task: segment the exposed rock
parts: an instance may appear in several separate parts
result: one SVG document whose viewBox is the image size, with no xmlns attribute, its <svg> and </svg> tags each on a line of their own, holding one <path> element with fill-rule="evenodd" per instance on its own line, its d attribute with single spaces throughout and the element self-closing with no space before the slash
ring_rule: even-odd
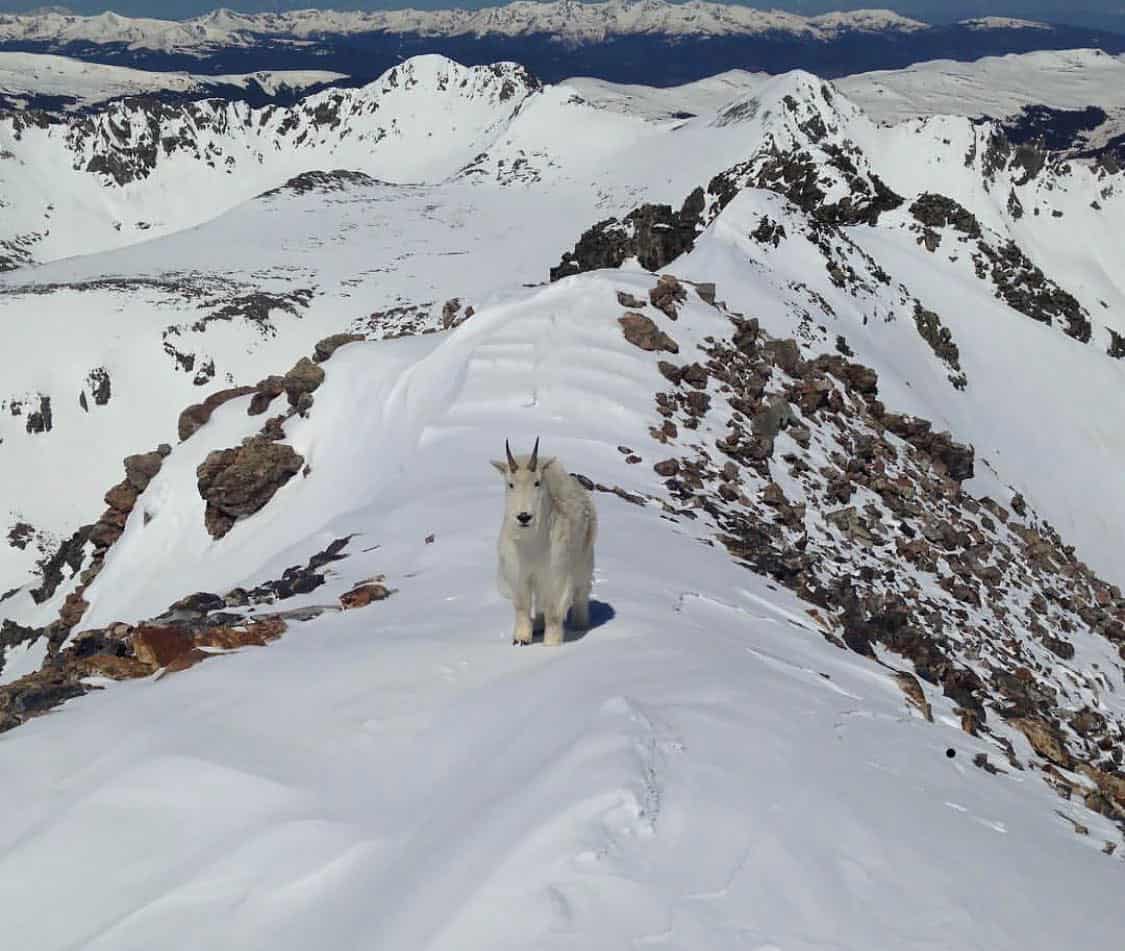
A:
<svg viewBox="0 0 1125 951">
<path fill-rule="evenodd" d="M 938 314 L 922 307 L 920 303 L 916 302 L 914 316 L 919 335 L 923 338 L 937 357 L 948 366 L 952 372 L 950 379 L 956 388 L 963 390 L 968 381 L 961 369 L 959 361 L 959 349 L 953 340 L 951 332 L 943 324 Z"/>
<path fill-rule="evenodd" d="M 140 493 L 146 489 L 153 478 L 159 473 L 164 459 L 169 453 L 158 450 L 152 452 L 128 456 L 123 463 L 128 483 Z"/>
<path fill-rule="evenodd" d="M 325 371 L 306 357 L 302 357 L 292 369 L 284 376 L 284 388 L 290 404 L 296 407 L 303 395 L 312 393 L 322 384 L 325 378 Z"/>
<path fill-rule="evenodd" d="M 675 354 L 679 352 L 679 346 L 672 338 L 658 328 L 652 320 L 640 314 L 630 312 L 618 319 L 627 341 L 645 351 L 663 351 Z"/>
<path fill-rule="evenodd" d="M 705 201 L 702 189 L 698 187 L 685 201 L 678 213 L 668 205 L 643 205 L 631 212 L 622 220 L 611 218 L 597 223 L 583 234 L 573 250 L 564 254 L 559 265 L 550 270 L 550 281 L 556 281 L 564 277 L 592 270 L 620 267 L 626 259 L 635 257 L 644 269 L 658 271 L 693 247 Z"/>
<path fill-rule="evenodd" d="M 971 238 L 978 238 L 981 234 L 981 228 L 975 216 L 954 200 L 945 196 L 925 192 L 911 205 L 910 212 L 923 225 L 933 228 L 942 228 L 949 226 Z"/>
<path fill-rule="evenodd" d="M 34 536 L 34 527 L 28 523 L 24 522 L 16 522 L 10 530 L 7 537 L 9 545 L 13 548 L 20 550 L 25 550 L 28 544 Z"/>
<path fill-rule="evenodd" d="M 39 395 L 39 409 L 28 414 L 25 425 L 26 432 L 30 434 L 39 434 L 51 431 L 53 424 L 53 416 L 50 397 L 45 395 Z"/>
<path fill-rule="evenodd" d="M 316 343 L 314 349 L 314 360 L 318 363 L 322 363 L 330 359 L 335 352 L 341 347 L 354 342 L 359 342 L 366 339 L 362 334 L 346 333 L 339 333 L 324 338 Z"/>
<path fill-rule="evenodd" d="M 914 675 L 903 671 L 898 671 L 895 675 L 895 679 L 909 703 L 921 712 L 924 718 L 929 722 L 933 722 L 933 716 L 931 706 L 926 698 L 920 683 Z"/>
<path fill-rule="evenodd" d="M 1035 751 L 1049 761 L 1064 769 L 1071 769 L 1073 760 L 1060 733 L 1049 724 L 1041 720 L 1028 718 L 1014 718 L 1008 721 L 1010 725 L 1023 733 Z"/>
<path fill-rule="evenodd" d="M 181 412 L 178 422 L 178 434 L 181 441 L 188 439 L 200 428 L 207 423 L 215 409 L 227 402 L 255 392 L 255 388 L 248 386 L 241 386 L 223 390 L 209 396 L 203 403 L 191 405 Z"/>
<path fill-rule="evenodd" d="M 774 364 L 792 376 L 797 370 L 801 361 L 800 350 L 795 340 L 791 339 L 772 340 L 764 348 Z"/>
<path fill-rule="evenodd" d="M 239 518 L 253 514 L 266 505 L 278 489 L 301 470 L 304 460 L 291 446 L 258 436 L 249 438 L 240 448 L 212 451 L 197 469 L 198 488 L 201 496 L 207 503 L 205 520 L 209 533 L 216 538 L 224 536 Z"/>
<path fill-rule="evenodd" d="M 687 300 L 687 291 L 673 275 L 661 275 L 655 287 L 651 289 L 649 294 L 650 302 L 672 320 L 676 320 L 678 315 L 677 306 Z"/>
<path fill-rule="evenodd" d="M 384 600 L 391 594 L 384 584 L 376 582 L 371 582 L 357 586 L 350 591 L 340 596 L 339 600 L 343 610 L 350 610 L 364 607 L 374 602 Z"/>
</svg>

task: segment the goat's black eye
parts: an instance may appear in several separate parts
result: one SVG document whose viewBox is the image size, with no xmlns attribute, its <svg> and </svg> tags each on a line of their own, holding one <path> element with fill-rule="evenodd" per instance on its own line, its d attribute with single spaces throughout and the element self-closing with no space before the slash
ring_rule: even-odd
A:
<svg viewBox="0 0 1125 951">
<path fill-rule="evenodd" d="M 535 487 L 539 487 L 540 485 L 540 481 L 536 481 L 534 484 Z"/>
<path fill-rule="evenodd" d="M 514 489 L 514 483 L 510 482 L 509 481 L 508 486 L 510 489 Z"/>
</svg>

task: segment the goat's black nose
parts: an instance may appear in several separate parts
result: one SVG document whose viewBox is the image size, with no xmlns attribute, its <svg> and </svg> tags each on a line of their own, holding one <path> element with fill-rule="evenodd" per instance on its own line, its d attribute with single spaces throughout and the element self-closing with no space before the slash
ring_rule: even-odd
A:
<svg viewBox="0 0 1125 951">
<path fill-rule="evenodd" d="M 516 517 L 520 524 L 525 526 L 532 520 L 532 515 L 529 513 L 523 512 L 525 513 L 519 513 Z"/>
</svg>

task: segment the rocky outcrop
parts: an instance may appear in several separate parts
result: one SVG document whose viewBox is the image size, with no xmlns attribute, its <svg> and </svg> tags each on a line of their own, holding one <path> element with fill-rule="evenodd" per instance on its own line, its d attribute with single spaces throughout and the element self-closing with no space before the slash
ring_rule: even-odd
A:
<svg viewBox="0 0 1125 951">
<path fill-rule="evenodd" d="M 315 344 L 313 360 L 317 363 L 322 363 L 328 361 L 338 349 L 351 343 L 360 342 L 366 339 L 362 334 L 348 333 L 338 333 L 322 339 Z"/>
<path fill-rule="evenodd" d="M 622 328 L 626 341 L 645 351 L 660 351 L 674 354 L 679 352 L 678 344 L 669 336 L 658 328 L 656 324 L 649 318 L 637 313 L 628 312 L 618 320 Z"/>
<path fill-rule="evenodd" d="M 1090 342 L 1092 327 L 1086 311 L 1074 296 L 1051 280 L 1034 264 L 1012 240 L 997 248 L 983 239 L 977 242 L 978 252 L 972 255 L 977 276 L 982 279 L 990 279 L 995 286 L 997 295 L 1016 311 L 1042 323 L 1053 325 L 1056 319 L 1064 323 L 1063 331 L 1069 336 L 1084 343 Z"/>
<path fill-rule="evenodd" d="M 976 217 L 956 201 L 946 196 L 930 193 L 924 193 L 910 206 L 910 212 L 923 226 L 934 229 L 950 227 L 970 238 L 978 238 L 981 234 L 981 227 Z"/>
<path fill-rule="evenodd" d="M 956 389 L 963 390 L 967 385 L 968 381 L 960 365 L 960 352 L 948 328 L 944 326 L 938 314 L 923 307 L 920 302 L 916 301 L 914 313 L 915 324 L 919 334 L 931 349 L 935 356 L 945 364 L 950 371 L 949 379 Z"/>
<path fill-rule="evenodd" d="M 290 405 L 298 408 L 304 398 L 311 395 L 323 382 L 325 378 L 325 371 L 319 366 L 307 357 L 302 357 L 284 377 L 284 389 Z"/>
<path fill-rule="evenodd" d="M 39 434 L 50 432 L 53 426 L 53 414 L 50 396 L 40 395 L 38 401 L 38 408 L 27 415 L 25 426 L 26 432 L 30 434 Z"/>
<path fill-rule="evenodd" d="M 202 403 L 193 404 L 182 411 L 178 421 L 178 436 L 181 441 L 185 441 L 209 421 L 211 414 L 219 407 L 230 401 L 256 392 L 255 387 L 251 386 L 239 386 L 218 391 L 206 398 Z"/>
<path fill-rule="evenodd" d="M 225 536 L 239 519 L 253 514 L 265 506 L 279 489 L 301 470 L 305 459 L 290 446 L 258 436 L 250 437 L 239 447 L 211 452 L 197 469 L 197 484 L 201 497 L 206 501 L 205 522 L 208 531 L 215 539 Z"/>
<path fill-rule="evenodd" d="M 345 610 L 352 610 L 364 607 L 376 602 L 384 600 L 392 594 L 387 587 L 380 581 L 374 581 L 361 584 L 339 597 L 341 607 Z"/>
<path fill-rule="evenodd" d="M 641 266 L 651 271 L 659 270 L 693 248 L 705 203 L 703 190 L 699 187 L 687 197 L 678 213 L 668 205 L 643 205 L 631 212 L 622 220 L 611 218 L 598 223 L 584 233 L 573 250 L 564 254 L 559 265 L 550 271 L 550 281 L 592 270 L 620 267 L 628 258 L 636 258 Z"/>
<path fill-rule="evenodd" d="M 345 557 L 346 536 L 311 557 L 306 565 L 287 569 L 282 579 L 265 582 L 252 589 L 235 589 L 225 595 L 197 591 L 180 599 L 159 616 L 134 625 L 120 623 L 78 634 L 64 647 L 56 636 L 41 669 L 0 687 L 0 732 L 6 731 L 65 702 L 101 688 L 89 679 L 129 680 L 157 675 L 157 679 L 250 646 L 265 646 L 282 636 L 294 623 L 307 622 L 327 612 L 365 607 L 394 595 L 382 576 L 357 583 L 336 603 L 244 616 L 230 609 L 263 605 L 317 589 L 326 580 L 320 569 Z M 5 648 L 53 632 L 25 629 L 6 621 L 0 628 L 0 660 Z"/>
</svg>

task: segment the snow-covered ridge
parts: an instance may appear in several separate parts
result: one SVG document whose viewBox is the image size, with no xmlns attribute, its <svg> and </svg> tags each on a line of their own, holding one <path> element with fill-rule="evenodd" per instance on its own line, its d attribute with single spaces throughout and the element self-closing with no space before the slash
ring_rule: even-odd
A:
<svg viewBox="0 0 1125 951">
<path fill-rule="evenodd" d="M 86 62 L 68 57 L 22 52 L 0 51 L 0 102 L 5 101 L 18 106 L 41 97 L 56 97 L 69 109 L 85 107 L 119 97 L 168 92 L 189 95 L 206 96 L 217 87 L 258 88 L 267 95 L 275 95 L 284 90 L 296 92 L 346 79 L 343 74 L 329 71 L 295 70 L 263 70 L 247 74 L 204 75 L 181 72 L 159 72 Z"/>
<path fill-rule="evenodd" d="M 975 30 L 1003 29 L 1010 30 L 1048 30 L 1053 29 L 1049 24 L 1033 20 L 995 16 L 986 16 L 959 21 L 960 25 Z"/>
<path fill-rule="evenodd" d="M 953 115 L 1002 117 L 1017 113 L 1026 105 L 1042 105 L 1059 109 L 1083 109 L 1093 105 L 1108 109 L 1125 106 L 1125 59 L 1093 48 L 987 57 L 971 62 L 935 60 L 915 64 L 900 70 L 882 70 L 852 75 L 835 81 L 837 86 L 874 118 L 881 120 L 896 121 L 914 116 Z"/>
<path fill-rule="evenodd" d="M 439 36 L 552 34 L 576 41 L 597 41 L 610 35 L 655 34 L 702 36 L 753 35 L 780 32 L 811 39 L 830 39 L 849 32 L 909 33 L 927 29 L 928 24 L 885 10 L 860 10 L 809 17 L 778 11 L 692 0 L 681 5 L 658 0 L 609 0 L 597 4 L 567 0 L 545 3 L 521 1 L 482 9 L 357 11 L 303 10 L 281 13 L 244 14 L 224 9 L 184 21 L 124 17 L 110 12 L 91 17 L 52 12 L 36 15 L 0 15 L 0 41 L 83 42 L 172 51 L 253 44 L 256 37 L 306 39 L 326 34 L 342 35 L 374 32 L 407 33 Z"/>
</svg>

